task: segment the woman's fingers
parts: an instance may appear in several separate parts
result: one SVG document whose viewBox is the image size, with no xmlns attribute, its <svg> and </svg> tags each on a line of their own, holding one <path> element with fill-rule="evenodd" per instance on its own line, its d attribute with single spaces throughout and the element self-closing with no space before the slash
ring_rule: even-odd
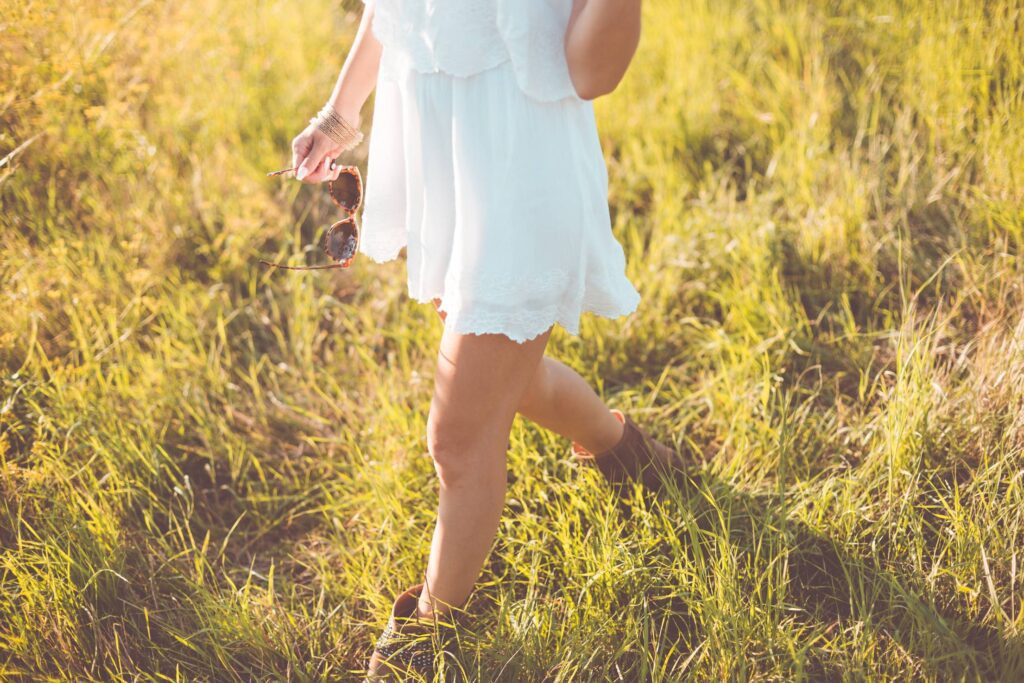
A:
<svg viewBox="0 0 1024 683">
<path fill-rule="evenodd" d="M 317 183 L 332 179 L 335 172 L 328 167 L 332 158 L 325 154 L 314 168 L 302 177 L 303 182 L 310 183 Z"/>
<path fill-rule="evenodd" d="M 313 173 L 318 173 L 322 168 L 324 159 L 335 145 L 325 135 L 314 133 L 313 136 L 311 149 L 299 165 L 296 174 L 296 178 L 301 181 L 310 182 L 320 182 L 323 180 L 322 173 L 318 177 L 314 177 Z"/>
<path fill-rule="evenodd" d="M 334 142 L 314 129 L 310 128 L 303 132 L 293 140 L 292 147 L 293 154 L 292 167 L 296 169 L 296 178 L 301 181 L 309 183 L 317 183 L 337 178 L 341 168 L 331 169 L 330 164 L 341 151 Z"/>
<path fill-rule="evenodd" d="M 297 169 L 302 161 L 308 156 L 313 146 L 313 138 L 312 131 L 307 129 L 295 137 L 292 142 L 292 167 Z"/>
<path fill-rule="evenodd" d="M 342 163 L 336 163 L 334 170 L 329 173 L 328 180 L 336 180 L 340 175 L 342 171 Z"/>
</svg>

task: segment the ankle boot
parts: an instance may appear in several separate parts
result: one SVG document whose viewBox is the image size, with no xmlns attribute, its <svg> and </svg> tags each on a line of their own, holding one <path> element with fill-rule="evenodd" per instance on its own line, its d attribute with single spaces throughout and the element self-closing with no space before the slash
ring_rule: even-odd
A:
<svg viewBox="0 0 1024 683">
<path fill-rule="evenodd" d="M 611 448 L 599 454 L 593 454 L 576 441 L 572 441 L 572 454 L 582 461 L 589 462 L 596 466 L 609 482 L 617 486 L 631 480 L 639 480 L 647 489 L 656 490 L 661 488 L 663 477 L 684 471 L 689 463 L 676 451 L 653 438 L 627 415 L 617 409 L 611 409 L 612 414 L 624 425 L 624 430 L 619 442 Z"/>
<path fill-rule="evenodd" d="M 435 655 L 446 648 L 453 637 L 456 621 L 461 622 L 460 615 L 447 615 L 432 619 L 421 618 L 416 615 L 417 603 L 424 583 L 418 583 L 399 594 L 395 600 L 387 625 L 377 641 L 367 667 L 366 683 L 414 680 L 413 673 L 421 676 L 427 681 L 433 681 L 435 669 Z"/>
</svg>

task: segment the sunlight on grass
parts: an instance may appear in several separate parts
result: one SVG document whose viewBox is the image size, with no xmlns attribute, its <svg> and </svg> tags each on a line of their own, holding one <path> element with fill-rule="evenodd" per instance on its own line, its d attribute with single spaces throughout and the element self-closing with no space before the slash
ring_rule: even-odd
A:
<svg viewBox="0 0 1024 683">
<path fill-rule="evenodd" d="M 569 442 L 520 418 L 513 427 L 507 507 L 495 546 L 470 605 L 475 618 L 456 663 L 473 681 L 915 679 L 1020 680 L 1024 675 L 1024 481 L 1024 260 L 1024 11 L 1011 0 L 935 3 L 832 2 L 648 0 L 641 49 L 619 90 L 595 103 L 609 168 L 614 229 L 643 300 L 635 314 L 615 321 L 585 315 L 578 338 L 556 327 L 548 352 L 583 373 L 606 398 L 664 439 L 701 455 L 702 467 L 661 495 L 616 500 L 596 473 L 569 460 Z M 316 261 L 315 239 L 335 214 L 321 189 L 262 175 L 289 163 L 289 141 L 329 93 L 357 22 L 361 3 L 212 0 L 0 1 L 0 363 L 0 676 L 90 680 L 341 680 L 358 676 L 395 595 L 423 572 L 436 503 L 436 483 L 424 436 L 440 323 L 432 309 L 407 298 L 404 263 L 359 261 L 349 270 L 298 274 L 263 270 L 256 259 Z"/>
</svg>

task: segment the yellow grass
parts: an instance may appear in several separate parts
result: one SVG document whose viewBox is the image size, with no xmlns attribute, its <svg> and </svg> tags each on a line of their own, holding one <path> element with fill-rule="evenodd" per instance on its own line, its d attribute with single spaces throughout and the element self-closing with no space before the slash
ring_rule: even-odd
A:
<svg viewBox="0 0 1024 683">
<path fill-rule="evenodd" d="M 569 461 L 569 442 L 522 419 L 513 427 L 508 501 L 499 536 L 470 606 L 476 618 L 452 667 L 484 681 L 904 679 L 1021 680 L 1024 676 L 1024 278 L 1024 8 L 1012 0 L 945 2 L 647 0 L 643 43 L 623 85 L 595 104 L 610 174 L 614 228 L 643 299 L 635 315 L 613 321 L 585 315 L 579 338 L 556 328 L 548 352 L 582 372 L 613 406 L 631 411 L 662 439 L 703 453 L 704 465 L 664 493 L 617 503 L 598 475 Z M 289 142 L 331 89 L 362 3 L 216 0 L 0 1 L 0 677 L 72 680 L 340 680 L 358 676 L 394 596 L 423 571 L 437 489 L 424 438 L 440 323 L 431 307 L 408 300 L 403 260 L 310 274 L 263 270 L 260 256 L 306 263 L 335 211 L 321 189 L 262 175 L 289 162 Z"/>
</svg>

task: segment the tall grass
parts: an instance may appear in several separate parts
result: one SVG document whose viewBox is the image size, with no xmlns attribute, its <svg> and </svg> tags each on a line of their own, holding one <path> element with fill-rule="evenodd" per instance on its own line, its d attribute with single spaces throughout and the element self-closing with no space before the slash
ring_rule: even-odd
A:
<svg viewBox="0 0 1024 683">
<path fill-rule="evenodd" d="M 469 606 L 475 618 L 457 663 L 473 680 L 1020 680 L 1024 675 L 1024 292 L 1024 8 L 1011 0 L 935 3 L 648 0 L 640 52 L 620 89 L 595 103 L 610 171 L 614 227 L 643 300 L 636 314 L 616 321 L 585 316 L 579 338 L 556 327 L 548 351 L 586 375 L 612 405 L 628 410 L 664 439 L 700 454 L 702 466 L 666 492 L 616 501 L 596 473 L 571 463 L 565 439 L 517 419 L 509 453 L 509 496 L 497 542 Z M 77 680 L 337 680 L 357 677 L 395 594 L 422 573 L 437 497 L 424 429 L 440 322 L 431 308 L 408 299 L 402 260 L 326 273 L 269 273 L 255 264 L 263 254 L 300 262 L 333 212 L 321 189 L 262 177 L 289 162 L 288 143 L 330 89 L 353 32 L 360 3 L 215 0 L 0 1 L 0 578 L 0 677 Z"/>
</svg>

